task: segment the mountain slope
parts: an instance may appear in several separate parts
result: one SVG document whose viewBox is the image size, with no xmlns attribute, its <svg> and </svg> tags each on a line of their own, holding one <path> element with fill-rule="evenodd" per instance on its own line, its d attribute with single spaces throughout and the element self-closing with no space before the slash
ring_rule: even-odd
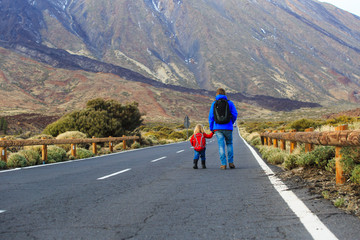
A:
<svg viewBox="0 0 360 240">
<path fill-rule="evenodd" d="M 210 105 L 214 98 L 214 94 L 207 96 L 203 94 L 194 92 L 190 93 L 157 87 L 142 82 L 130 81 L 113 74 L 107 73 L 95 73 L 78 70 L 66 70 L 39 63 L 31 59 L 23 57 L 8 50 L 0 48 L 0 62 L 2 65 L 0 72 L 0 90 L 1 116 L 6 115 L 13 115 L 21 113 L 40 113 L 48 115 L 62 115 L 67 112 L 80 109 L 85 107 L 86 102 L 96 97 L 117 100 L 124 104 L 135 101 L 139 103 L 139 109 L 144 115 L 144 119 L 148 121 L 174 122 L 181 122 L 187 114 L 192 121 L 206 121 Z M 246 103 L 241 103 L 234 100 L 242 117 L 247 116 L 257 116 L 270 111 L 254 106 L 255 101 L 252 101 L 253 107 Z"/>
<path fill-rule="evenodd" d="M 139 103 L 140 111 L 145 114 L 144 119 L 151 121 L 181 121 L 186 114 L 193 119 L 203 121 L 207 119 L 208 109 L 215 96 L 215 92 L 164 84 L 144 77 L 135 72 L 112 65 L 103 63 L 83 57 L 74 56 L 62 51 L 50 49 L 45 53 L 39 54 L 44 48 L 39 49 L 35 48 L 30 49 L 23 46 L 15 46 L 15 48 L 30 53 L 37 53 L 33 58 L 46 58 L 56 66 L 56 60 L 64 64 L 65 60 L 69 65 L 75 67 L 71 70 L 66 70 L 62 68 L 55 68 L 22 56 L 6 49 L 0 48 L 0 95 L 1 109 L 3 113 L 12 114 L 27 112 L 44 113 L 55 115 L 83 108 L 88 100 L 98 97 L 117 100 L 124 103 L 135 101 Z M 286 99 L 280 99 L 264 96 L 245 96 L 239 93 L 234 93 L 228 95 L 235 103 L 241 113 L 241 117 L 253 117 L 263 113 L 269 113 L 263 108 L 279 111 L 297 109 L 303 107 L 317 107 L 317 104 L 308 103 Z"/>
<path fill-rule="evenodd" d="M 213 90 L 221 86 L 230 91 L 256 95 L 265 95 L 327 104 L 341 100 L 359 102 L 360 82 L 360 32 L 360 19 L 354 15 L 335 8 L 330 5 L 310 0 L 200 0 L 185 1 L 179 0 L 133 0 L 113 1 L 91 0 L 3 0 L 0 3 L 0 13 L 3 17 L 0 22 L 1 45 L 7 47 L 37 43 L 52 48 L 63 49 L 69 52 L 133 70 L 147 77 L 161 82 L 186 87 Z M 45 56 L 42 61 L 51 64 Z"/>
</svg>

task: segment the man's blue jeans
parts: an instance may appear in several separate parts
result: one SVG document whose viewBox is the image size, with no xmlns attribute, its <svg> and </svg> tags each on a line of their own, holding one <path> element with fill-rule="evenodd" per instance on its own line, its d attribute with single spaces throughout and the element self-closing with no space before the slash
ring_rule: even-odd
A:
<svg viewBox="0 0 360 240">
<path fill-rule="evenodd" d="M 227 165 L 225 150 L 225 143 L 226 145 L 227 151 L 228 163 L 233 163 L 233 142 L 232 131 L 230 130 L 219 130 L 215 131 L 215 135 L 216 135 L 219 148 L 219 152 L 221 163 L 221 165 Z"/>
</svg>

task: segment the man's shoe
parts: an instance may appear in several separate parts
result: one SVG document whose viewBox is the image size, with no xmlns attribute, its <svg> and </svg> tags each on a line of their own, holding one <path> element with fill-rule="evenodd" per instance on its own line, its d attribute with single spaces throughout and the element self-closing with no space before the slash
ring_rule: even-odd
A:
<svg viewBox="0 0 360 240">
<path fill-rule="evenodd" d="M 234 169 L 235 167 L 236 166 L 232 163 L 229 163 L 229 167 L 230 169 Z"/>
<path fill-rule="evenodd" d="M 226 169 L 226 165 L 222 165 L 221 164 L 220 169 L 225 170 Z"/>
</svg>

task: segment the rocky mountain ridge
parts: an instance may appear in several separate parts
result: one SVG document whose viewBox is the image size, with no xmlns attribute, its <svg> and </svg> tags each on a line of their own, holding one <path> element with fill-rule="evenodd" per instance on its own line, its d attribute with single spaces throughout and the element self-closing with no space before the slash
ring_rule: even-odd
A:
<svg viewBox="0 0 360 240">
<path fill-rule="evenodd" d="M 164 0 L 110 1 L 92 0 L 3 0 L 0 3 L 0 12 L 3 17 L 0 21 L 0 45 L 7 48 L 55 67 L 62 67 L 68 69 L 81 69 L 94 72 L 101 71 L 114 73 L 115 69 L 121 69 L 122 77 L 126 78 L 125 69 L 129 69 L 133 78 L 145 80 L 155 85 L 188 91 L 198 91 L 206 93 L 221 86 L 239 96 L 245 101 L 251 102 L 251 96 L 268 96 L 277 98 L 264 98 L 263 103 L 276 110 L 276 104 L 268 100 L 278 98 L 331 104 L 337 101 L 359 102 L 360 85 L 360 32 L 360 19 L 354 15 L 335 8 L 330 5 L 310 0 L 204 0 L 200 1 Z M 84 62 L 86 66 L 76 66 Z M 291 106 L 285 102 L 284 106 Z"/>
<path fill-rule="evenodd" d="M 134 81 L 144 83 L 162 89 L 169 89 L 174 91 L 192 94 L 197 94 L 209 97 L 213 97 L 216 95 L 215 91 L 210 91 L 202 89 L 193 89 L 176 85 L 169 84 L 165 84 L 143 76 L 140 74 L 118 66 L 101 62 L 82 56 L 73 55 L 66 52 L 66 51 L 48 48 L 41 45 L 27 45 L 13 44 L 7 47 L 31 57 L 31 58 L 58 68 L 63 68 L 71 70 L 82 70 L 90 72 L 97 72 L 114 74 L 126 80 Z M 236 101 L 256 105 L 274 111 L 289 111 L 305 107 L 320 107 L 320 105 L 316 103 L 298 101 L 282 98 L 278 98 L 262 95 L 245 95 L 241 93 L 228 93 L 228 96 Z"/>
</svg>

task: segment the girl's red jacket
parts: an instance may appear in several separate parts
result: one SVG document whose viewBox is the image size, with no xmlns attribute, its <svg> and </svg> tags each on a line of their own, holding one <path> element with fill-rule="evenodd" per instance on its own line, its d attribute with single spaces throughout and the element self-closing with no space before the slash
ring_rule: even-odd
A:
<svg viewBox="0 0 360 240">
<path fill-rule="evenodd" d="M 209 134 L 203 133 L 198 133 L 193 135 L 190 140 L 191 145 L 194 147 L 194 150 L 199 151 L 205 149 L 206 143 L 206 138 L 212 138 L 214 134 L 213 132 Z"/>
</svg>

